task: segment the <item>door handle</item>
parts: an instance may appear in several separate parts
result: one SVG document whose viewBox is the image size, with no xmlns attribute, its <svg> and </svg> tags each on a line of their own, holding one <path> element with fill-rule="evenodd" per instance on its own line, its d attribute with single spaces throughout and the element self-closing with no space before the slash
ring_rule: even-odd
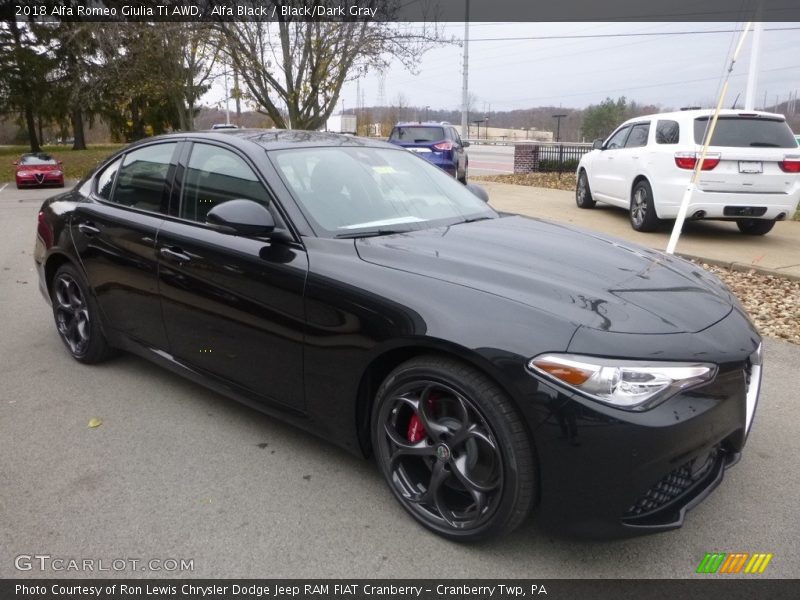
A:
<svg viewBox="0 0 800 600">
<path fill-rule="evenodd" d="M 181 263 L 186 263 L 191 261 L 191 257 L 183 252 L 180 248 L 176 248 L 162 247 L 159 251 L 159 255 L 163 258 L 172 262 Z"/>
<path fill-rule="evenodd" d="M 85 235 L 90 237 L 98 235 L 102 232 L 96 227 L 95 227 L 93 223 L 89 222 L 90 223 L 80 223 L 78 226 L 79 231 Z"/>
</svg>

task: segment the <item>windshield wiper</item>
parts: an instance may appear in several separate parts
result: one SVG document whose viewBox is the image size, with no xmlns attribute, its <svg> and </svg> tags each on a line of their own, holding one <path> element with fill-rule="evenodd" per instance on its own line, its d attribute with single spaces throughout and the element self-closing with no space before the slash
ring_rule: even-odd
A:
<svg viewBox="0 0 800 600">
<path fill-rule="evenodd" d="M 751 142 L 750 145 L 752 147 L 770 147 L 777 148 L 781 147 L 780 145 L 772 143 L 764 142 Z"/>
<path fill-rule="evenodd" d="M 406 229 L 378 229 L 374 230 L 362 231 L 336 234 L 335 238 L 346 239 L 368 237 L 374 237 L 390 235 L 403 233 L 407 233 L 412 230 Z"/>
</svg>

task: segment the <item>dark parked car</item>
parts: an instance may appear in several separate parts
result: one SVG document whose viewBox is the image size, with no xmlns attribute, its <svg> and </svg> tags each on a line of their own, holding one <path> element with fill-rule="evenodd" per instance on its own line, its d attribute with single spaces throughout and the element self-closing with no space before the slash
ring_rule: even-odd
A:
<svg viewBox="0 0 800 600">
<path fill-rule="evenodd" d="M 64 187 L 64 178 L 61 161 L 56 160 L 48 153 L 33 153 L 23 154 L 18 161 L 14 161 L 15 171 L 15 180 L 17 188 L 28 187 L 55 186 Z"/>
<path fill-rule="evenodd" d="M 447 123 L 398 123 L 393 129 L 388 140 L 391 143 L 402 147 L 416 153 L 463 183 L 466 183 L 468 174 L 468 158 L 465 148 L 469 146 L 469 142 L 463 142 L 455 127 Z"/>
<path fill-rule="evenodd" d="M 365 456 L 373 454 L 395 498 L 422 525 L 451 539 L 472 540 L 511 531 L 537 507 L 540 519 L 551 526 L 601 536 L 654 532 L 681 526 L 685 511 L 705 497 L 740 456 L 752 422 L 761 382 L 761 340 L 740 304 L 717 278 L 681 259 L 573 227 L 517 216 L 502 216 L 444 172 L 392 145 L 348 136 L 310 132 L 235 130 L 224 133 L 175 134 L 146 140 L 121 150 L 71 191 L 45 201 L 39 214 L 35 258 L 43 294 L 52 304 L 56 327 L 69 353 L 80 362 L 97 363 L 123 348 Z"/>
</svg>

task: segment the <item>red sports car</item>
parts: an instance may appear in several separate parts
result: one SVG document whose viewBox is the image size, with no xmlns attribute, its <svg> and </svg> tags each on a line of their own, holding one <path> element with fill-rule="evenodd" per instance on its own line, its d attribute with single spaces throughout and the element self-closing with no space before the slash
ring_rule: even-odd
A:
<svg viewBox="0 0 800 600">
<path fill-rule="evenodd" d="M 48 154 L 44 153 L 29 153 L 22 155 L 19 161 L 15 161 L 16 169 L 16 182 L 17 188 L 32 186 L 40 186 L 51 185 L 64 187 L 64 177 L 62 167 L 62 162 L 58 161 Z"/>
</svg>

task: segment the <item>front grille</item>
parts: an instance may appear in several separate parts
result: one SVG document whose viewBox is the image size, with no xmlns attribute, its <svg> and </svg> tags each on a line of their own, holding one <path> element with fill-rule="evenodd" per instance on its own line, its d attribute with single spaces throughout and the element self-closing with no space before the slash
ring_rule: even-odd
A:
<svg viewBox="0 0 800 600">
<path fill-rule="evenodd" d="M 717 462 L 720 450 L 716 446 L 704 457 L 699 457 L 687 462 L 664 477 L 649 489 L 625 512 L 624 518 L 633 518 L 643 516 L 661 509 L 678 499 L 695 485 L 699 481 L 703 479 Z"/>
</svg>

